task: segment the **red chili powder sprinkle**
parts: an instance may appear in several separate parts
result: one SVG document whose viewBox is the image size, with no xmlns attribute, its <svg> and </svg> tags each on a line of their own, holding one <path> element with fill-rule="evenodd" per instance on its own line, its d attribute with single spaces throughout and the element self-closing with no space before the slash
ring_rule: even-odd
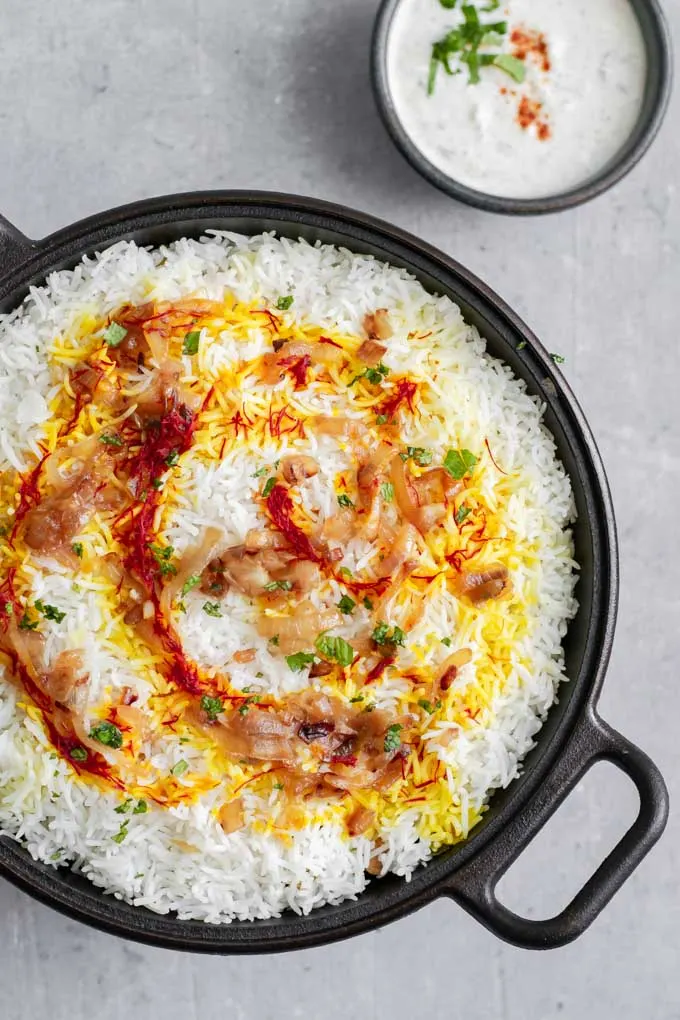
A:
<svg viewBox="0 0 680 1020">
<path fill-rule="evenodd" d="M 510 33 L 510 41 L 512 48 L 512 55 L 523 61 L 530 56 L 543 72 L 550 72 L 551 66 L 547 41 L 543 34 L 535 30 L 516 28 Z"/>
<path fill-rule="evenodd" d="M 516 120 L 520 127 L 525 130 L 529 129 L 532 125 L 535 126 L 537 136 L 539 140 L 543 141 L 549 138 L 551 134 L 550 127 L 546 120 L 541 118 L 542 103 L 531 99 L 524 95 L 519 102 Z"/>
</svg>

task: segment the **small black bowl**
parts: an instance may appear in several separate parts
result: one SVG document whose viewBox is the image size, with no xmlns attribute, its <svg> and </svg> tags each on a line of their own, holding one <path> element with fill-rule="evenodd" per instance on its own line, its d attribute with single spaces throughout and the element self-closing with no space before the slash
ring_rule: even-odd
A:
<svg viewBox="0 0 680 1020">
<path fill-rule="evenodd" d="M 393 18 L 402 0 L 382 0 L 376 19 L 371 48 L 371 78 L 380 115 L 393 141 L 412 166 L 438 188 L 454 198 L 486 211 L 520 215 L 540 214 L 560 211 L 577 206 L 597 196 L 618 182 L 637 164 L 655 138 L 664 117 L 670 96 L 672 80 L 672 47 L 668 27 L 658 0 L 630 0 L 641 27 L 647 55 L 647 74 L 642 105 L 637 122 L 627 141 L 602 169 L 581 184 L 569 190 L 551 196 L 534 199 L 519 199 L 505 198 L 470 188 L 443 172 L 426 157 L 405 130 L 398 116 L 388 81 L 387 68 L 387 46 Z"/>
</svg>

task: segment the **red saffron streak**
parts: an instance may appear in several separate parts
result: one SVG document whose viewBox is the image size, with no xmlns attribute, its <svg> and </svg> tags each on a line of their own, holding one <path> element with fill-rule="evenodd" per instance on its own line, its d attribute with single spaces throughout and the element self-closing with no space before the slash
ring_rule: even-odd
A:
<svg viewBox="0 0 680 1020">
<path fill-rule="evenodd" d="M 307 559 L 317 563 L 321 562 L 321 558 L 313 547 L 308 537 L 292 520 L 294 506 L 287 489 L 283 485 L 276 484 L 267 498 L 267 509 L 274 524 L 286 537 L 300 558 Z"/>
<path fill-rule="evenodd" d="M 394 392 L 376 407 L 379 414 L 391 419 L 402 404 L 406 403 L 412 413 L 414 412 L 413 399 L 418 390 L 417 383 L 407 379 L 400 379 L 396 384 Z"/>
<path fill-rule="evenodd" d="M 18 528 L 27 514 L 40 500 L 40 493 L 38 484 L 43 465 L 50 454 L 46 451 L 37 464 L 22 481 L 19 492 L 20 499 L 9 541 L 11 545 L 16 535 Z"/>
<path fill-rule="evenodd" d="M 509 473 L 500 468 L 493 455 L 487 438 L 485 438 L 484 442 L 492 462 L 496 468 L 501 474 L 506 475 Z"/>
<path fill-rule="evenodd" d="M 307 383 L 307 372 L 311 365 L 311 356 L 307 354 L 299 357 L 293 356 L 279 360 L 279 366 L 289 372 L 295 381 L 295 389 L 303 388 Z"/>
<path fill-rule="evenodd" d="M 324 344 L 333 346 L 341 350 L 343 350 L 342 346 L 328 337 L 320 336 L 318 342 Z"/>
<path fill-rule="evenodd" d="M 376 680 L 384 673 L 386 669 L 394 663 L 395 659 L 393 656 L 389 657 L 381 658 L 378 662 L 369 672 L 366 677 L 365 682 L 366 684 L 370 684 Z"/>
</svg>

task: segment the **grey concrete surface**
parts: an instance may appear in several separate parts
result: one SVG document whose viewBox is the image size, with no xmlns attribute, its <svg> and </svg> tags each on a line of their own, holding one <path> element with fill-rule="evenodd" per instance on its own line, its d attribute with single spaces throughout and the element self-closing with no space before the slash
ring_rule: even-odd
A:
<svg viewBox="0 0 680 1020">
<path fill-rule="evenodd" d="M 0 0 L 0 211 L 35 238 L 86 214 L 151 194 L 212 187 L 269 188 L 311 194 L 362 208 L 407 228 L 451 253 L 486 280 L 521 313 L 550 349 L 566 355 L 565 371 L 589 415 L 609 472 L 620 525 L 623 585 L 617 639 L 601 707 L 604 717 L 644 747 L 664 769 L 673 796 L 680 784 L 677 700 L 680 652 L 677 508 L 680 497 L 680 418 L 678 348 L 680 234 L 678 102 L 674 102 L 661 137 L 639 168 L 612 192 L 574 213 L 522 221 L 479 213 L 447 200 L 416 175 L 393 149 L 377 118 L 368 84 L 367 49 L 376 0 L 281 0 L 276 4 L 262 0 Z M 335 946 L 284 957 L 201 959 L 128 945 L 66 921 L 0 881 L 0 1020 L 262 1020 L 307 1017 L 403 1020 L 419 1017 L 520 1020 L 674 1020 L 680 1016 L 678 818 L 674 813 L 664 839 L 583 939 L 550 954 L 530 954 L 503 945 L 450 902 L 441 902 L 380 932 Z M 594 769 L 504 883 L 505 899 L 536 917 L 562 906 L 632 819 L 637 801 L 628 783 L 609 765 Z M 671 21 L 680 28 L 680 0 L 666 0 Z"/>
</svg>

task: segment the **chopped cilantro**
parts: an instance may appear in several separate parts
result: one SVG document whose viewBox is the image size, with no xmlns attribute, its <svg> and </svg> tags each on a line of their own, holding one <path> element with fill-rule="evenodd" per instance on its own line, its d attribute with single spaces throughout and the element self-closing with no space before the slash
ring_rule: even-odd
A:
<svg viewBox="0 0 680 1020">
<path fill-rule="evenodd" d="M 343 494 L 338 495 L 337 500 L 338 504 L 342 507 L 349 508 L 354 508 L 354 503 L 346 493 L 341 493 Z"/>
<path fill-rule="evenodd" d="M 174 546 L 168 546 L 164 547 L 156 544 L 149 543 L 149 547 L 156 561 L 159 571 L 162 576 L 172 576 L 176 574 L 177 570 L 173 564 L 169 562 L 174 552 Z"/>
<path fill-rule="evenodd" d="M 472 3 L 461 5 L 464 22 L 448 32 L 441 38 L 432 44 L 427 90 L 428 94 L 433 94 L 437 74 L 440 65 L 448 75 L 459 74 L 463 66 L 452 66 L 452 60 L 457 60 L 459 64 L 467 67 L 469 84 L 475 84 L 480 81 L 479 68 L 494 63 L 500 54 L 481 52 L 479 48 L 501 43 L 507 31 L 507 22 L 484 23 L 480 21 L 478 10 Z M 516 67 L 510 65 L 511 70 L 501 64 L 499 68 L 514 76 L 518 73 Z M 494 10 L 493 6 L 482 10 Z"/>
<path fill-rule="evenodd" d="M 85 748 L 76 746 L 70 750 L 69 755 L 73 761 L 82 762 L 86 761 L 88 758 L 88 753 Z"/>
<path fill-rule="evenodd" d="M 363 694 L 359 694 L 350 698 L 350 703 L 356 703 L 361 702 L 365 699 Z"/>
<path fill-rule="evenodd" d="M 387 415 L 381 414 L 377 416 L 376 420 L 376 424 L 380 425 L 384 425 L 387 421 L 388 420 Z"/>
<path fill-rule="evenodd" d="M 445 637 L 441 639 L 441 643 L 445 645 L 446 647 L 450 647 L 452 643 L 452 639 L 449 637 Z"/>
<path fill-rule="evenodd" d="M 115 808 L 115 812 L 119 814 L 125 814 L 129 809 L 133 803 L 133 798 L 127 798 L 124 802 Z"/>
<path fill-rule="evenodd" d="M 286 661 L 289 668 L 294 672 L 300 672 L 314 662 L 315 655 L 312 653 L 299 652 L 294 654 L 286 656 Z"/>
<path fill-rule="evenodd" d="M 351 645 L 341 637 L 331 635 L 327 633 L 322 633 L 317 639 L 315 643 L 315 647 L 322 657 L 330 661 L 334 661 L 345 667 L 350 665 L 354 659 L 355 653 Z"/>
<path fill-rule="evenodd" d="M 99 436 L 99 440 L 102 444 L 114 447 L 123 447 L 123 440 L 116 433 L 111 433 L 109 434 L 103 434 Z"/>
<path fill-rule="evenodd" d="M 454 479 L 460 480 L 473 469 L 477 462 L 477 457 L 465 448 L 461 450 L 449 450 L 444 460 L 444 467 Z"/>
<path fill-rule="evenodd" d="M 148 806 L 146 800 L 142 799 L 138 801 L 133 810 L 133 815 L 145 814 L 148 810 Z"/>
<path fill-rule="evenodd" d="M 201 699 L 201 707 L 208 717 L 209 721 L 213 722 L 217 720 L 218 715 L 224 711 L 224 704 L 221 698 L 204 695 Z"/>
<path fill-rule="evenodd" d="M 165 458 L 165 462 L 167 466 L 171 467 L 177 464 L 179 460 L 179 451 L 175 449 L 168 454 L 169 455 Z"/>
<path fill-rule="evenodd" d="M 472 512 L 470 507 L 466 506 L 465 504 L 461 504 L 456 511 L 455 516 L 455 520 L 457 524 L 462 524 L 463 522 L 470 514 Z"/>
<path fill-rule="evenodd" d="M 419 699 L 417 703 L 422 708 L 429 714 L 432 714 L 434 710 L 432 705 L 430 701 L 426 699 Z"/>
<path fill-rule="evenodd" d="M 72 544 L 72 550 L 78 558 L 82 558 L 83 554 L 83 543 L 77 542 Z"/>
<path fill-rule="evenodd" d="M 276 580 L 266 583 L 264 586 L 264 591 L 271 592 L 279 590 L 284 591 L 288 591 L 292 590 L 293 586 L 292 582 L 288 580 Z"/>
<path fill-rule="evenodd" d="M 96 740 L 106 746 L 116 749 L 121 749 L 123 742 L 123 736 L 121 730 L 115 725 L 109 722 L 103 721 L 92 727 L 89 734 L 91 738 Z"/>
<path fill-rule="evenodd" d="M 187 761 L 182 759 L 172 767 L 170 771 L 171 775 L 179 778 L 186 773 L 189 768 Z"/>
<path fill-rule="evenodd" d="M 279 644 L 279 635 L 274 635 L 273 637 L 269 639 L 269 643 L 273 645 L 274 646 L 278 646 Z"/>
<path fill-rule="evenodd" d="M 218 602 L 212 602 L 206 601 L 203 605 L 203 611 L 208 615 L 212 617 L 218 618 L 222 617 L 220 605 Z"/>
<path fill-rule="evenodd" d="M 4 605 L 4 613 L 9 616 L 14 614 L 13 613 L 13 606 L 11 602 L 5 602 Z"/>
<path fill-rule="evenodd" d="M 493 61 L 493 65 L 504 71 L 518 83 L 523 83 L 525 75 L 525 64 L 519 59 L 511 54 L 503 53 L 496 55 Z"/>
<path fill-rule="evenodd" d="M 351 614 L 356 606 L 356 602 L 352 598 L 347 595 L 343 595 L 337 605 L 337 608 L 344 614 Z"/>
<path fill-rule="evenodd" d="M 120 344 L 127 335 L 128 331 L 127 329 L 114 321 L 107 327 L 103 334 L 103 339 L 108 346 L 114 348 L 120 345 Z"/>
<path fill-rule="evenodd" d="M 380 487 L 380 494 L 384 502 L 389 503 L 393 502 L 394 496 L 394 488 L 391 482 L 383 482 Z"/>
<path fill-rule="evenodd" d="M 181 589 L 181 596 L 185 596 L 190 591 L 200 583 L 201 578 L 201 574 L 192 574 L 184 583 Z"/>
<path fill-rule="evenodd" d="M 267 498 L 270 494 L 275 486 L 276 482 L 276 478 L 272 476 L 273 477 L 268 478 L 263 489 L 262 494 L 263 498 Z"/>
<path fill-rule="evenodd" d="M 372 640 L 379 646 L 388 645 L 395 645 L 404 646 L 406 636 L 404 632 L 400 627 L 396 626 L 391 630 L 386 622 L 381 621 L 375 627 L 371 635 Z"/>
<path fill-rule="evenodd" d="M 121 825 L 119 830 L 117 834 L 111 837 L 115 843 L 120 844 L 124 841 L 128 833 L 129 820 L 125 820 Z"/>
<path fill-rule="evenodd" d="M 182 352 L 185 355 L 194 355 L 198 352 L 201 333 L 200 331 L 191 331 L 186 334 L 184 338 Z"/>
<path fill-rule="evenodd" d="M 261 477 L 269 471 L 270 469 L 269 465 L 263 465 L 253 473 L 253 477 Z"/>
<path fill-rule="evenodd" d="M 402 728 L 402 724 L 393 724 L 387 728 L 386 734 L 384 740 L 384 750 L 386 754 L 390 754 L 398 750 L 401 745 L 401 739 L 399 735 Z"/>
<path fill-rule="evenodd" d="M 433 454 L 431 450 L 420 447 L 407 446 L 405 453 L 400 453 L 400 458 L 405 462 L 410 458 L 414 460 L 419 466 L 427 466 L 432 462 Z"/>
<path fill-rule="evenodd" d="M 346 577 L 350 579 L 354 576 L 349 568 L 343 566 L 339 569 L 338 573 L 342 576 Z"/>
<path fill-rule="evenodd" d="M 160 490 L 163 486 L 163 482 L 161 478 L 157 476 L 157 478 L 152 479 L 151 484 L 152 488 L 156 490 Z"/>
<path fill-rule="evenodd" d="M 363 604 L 366 609 L 370 611 L 373 610 L 374 606 L 372 601 L 371 600 L 367 595 L 363 600 Z"/>
<path fill-rule="evenodd" d="M 365 378 L 371 383 L 375 385 L 381 384 L 383 380 L 389 373 L 390 369 L 381 362 L 377 366 L 368 368 L 363 372 L 353 378 L 349 385 L 351 386 L 358 381 Z"/>
<path fill-rule="evenodd" d="M 36 630 L 38 626 L 39 622 L 38 620 L 32 621 L 30 619 L 27 612 L 24 613 L 19 623 L 19 629 L 23 630 L 32 631 Z"/>
<path fill-rule="evenodd" d="M 294 299 L 293 295 L 285 295 L 278 298 L 276 306 L 278 310 L 284 311 L 290 309 L 293 303 Z"/>
<path fill-rule="evenodd" d="M 48 604 L 44 604 L 40 599 L 36 599 L 34 604 L 36 609 L 48 620 L 52 620 L 58 623 L 62 622 L 66 616 L 66 612 L 58 610 L 58 608 Z"/>
</svg>

